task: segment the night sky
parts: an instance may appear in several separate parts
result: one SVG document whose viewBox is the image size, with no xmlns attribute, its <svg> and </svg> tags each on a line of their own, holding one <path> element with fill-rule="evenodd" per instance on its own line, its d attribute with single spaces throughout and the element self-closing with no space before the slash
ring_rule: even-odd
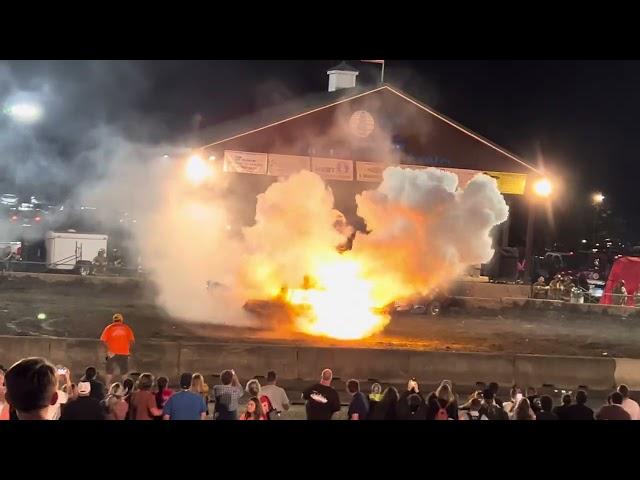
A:
<svg viewBox="0 0 640 480">
<path fill-rule="evenodd" d="M 607 205 L 615 215 L 626 220 L 629 240 L 640 239 L 640 221 L 633 198 L 640 168 L 636 158 L 640 139 L 637 114 L 640 110 L 640 61 L 413 61 L 387 60 L 385 81 L 399 87 L 448 116 L 533 163 L 543 157 L 546 167 L 565 181 L 554 208 L 561 238 L 584 235 L 581 229 L 591 220 L 590 194 L 597 189 L 605 194 Z M 47 115 L 40 124 L 30 127 L 28 134 L 63 164 L 84 148 L 91 130 L 99 125 L 115 126 L 146 142 L 173 141 L 197 129 L 252 112 L 257 109 L 312 92 L 327 90 L 326 70 L 343 59 L 304 61 L 207 61 L 89 62 L 23 61 L 0 62 L 0 99 L 4 103 L 18 92 L 37 93 L 45 105 Z M 359 83 L 371 83 L 377 81 L 379 66 L 346 60 L 360 70 Z M 11 151 L 4 148 L 0 163 L 14 161 Z M 16 135 L 27 135 L 24 131 L 12 132 L 12 146 L 16 145 Z M 0 129 L 15 128 L 2 118 Z"/>
</svg>

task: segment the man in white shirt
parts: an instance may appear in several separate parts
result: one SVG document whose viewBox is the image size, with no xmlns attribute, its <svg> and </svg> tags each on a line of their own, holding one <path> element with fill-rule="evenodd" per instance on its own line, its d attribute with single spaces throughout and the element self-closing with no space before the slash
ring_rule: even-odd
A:
<svg viewBox="0 0 640 480">
<path fill-rule="evenodd" d="M 284 389 L 276 385 L 277 376 L 275 371 L 272 370 L 267 373 L 267 379 L 266 377 L 267 384 L 261 387 L 260 394 L 268 397 L 274 409 L 279 412 L 285 411 L 290 408 L 290 403 L 288 398 Z"/>
<path fill-rule="evenodd" d="M 640 420 L 640 405 L 635 401 L 629 397 L 629 389 L 627 385 L 621 384 L 617 390 L 623 397 L 622 408 L 630 414 L 631 420 Z"/>
</svg>

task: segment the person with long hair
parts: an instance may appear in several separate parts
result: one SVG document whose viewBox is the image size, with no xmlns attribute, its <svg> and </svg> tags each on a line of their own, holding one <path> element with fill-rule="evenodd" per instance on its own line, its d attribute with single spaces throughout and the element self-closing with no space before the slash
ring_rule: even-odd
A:
<svg viewBox="0 0 640 480">
<path fill-rule="evenodd" d="M 510 402 L 503 402 L 503 408 L 510 417 L 511 418 L 521 398 L 523 397 L 521 389 L 515 384 L 510 391 Z"/>
<path fill-rule="evenodd" d="M 106 416 L 106 420 L 124 420 L 126 419 L 129 407 L 128 403 L 124 399 L 125 390 L 122 384 L 117 381 L 110 386 L 109 391 L 104 401 L 104 405 L 107 411 Z"/>
<path fill-rule="evenodd" d="M 430 394 L 427 400 L 426 420 L 446 420 L 450 419 L 455 420 L 459 420 L 457 400 L 453 391 L 451 383 L 447 381 L 443 381 L 434 393 Z"/>
<path fill-rule="evenodd" d="M 152 391 L 152 389 L 154 382 L 154 376 L 150 373 L 143 373 L 139 378 L 137 384 L 138 390 L 133 393 L 130 400 L 130 408 L 132 411 L 130 418 L 133 420 L 152 420 L 156 417 L 162 415 L 162 410 L 157 408 L 155 396 Z"/>
<path fill-rule="evenodd" d="M 369 411 L 368 418 L 370 419 L 373 415 L 375 409 L 382 398 L 382 388 L 380 384 L 376 382 L 371 385 L 371 391 L 368 397 L 369 405 Z"/>
<path fill-rule="evenodd" d="M 518 403 L 516 406 L 511 419 L 514 420 L 535 420 L 536 418 L 534 413 L 531 408 L 529 400 L 524 396 Z"/>
<path fill-rule="evenodd" d="M 201 396 L 208 408 L 210 399 L 209 396 L 209 387 L 206 383 L 202 374 L 198 373 L 194 373 L 192 377 L 192 381 L 190 390 L 195 393 Z"/>
<path fill-rule="evenodd" d="M 260 402 L 258 398 L 252 397 L 247 403 L 245 412 L 240 416 L 239 420 L 264 420 L 264 413 Z"/>
<path fill-rule="evenodd" d="M 372 420 L 397 420 L 397 409 L 399 397 L 398 390 L 394 387 L 391 386 L 386 389 L 382 395 L 382 397 L 378 403 L 370 418 Z"/>
<path fill-rule="evenodd" d="M 135 381 L 131 378 L 126 378 L 123 382 L 123 387 L 124 389 L 123 394 L 123 398 L 128 406 L 128 411 L 126 419 L 130 421 L 132 412 L 131 405 L 131 397 L 134 392 L 135 388 Z"/>
<path fill-rule="evenodd" d="M 174 392 L 172 389 L 168 388 L 168 382 L 169 382 L 167 377 L 161 376 L 156 381 L 156 390 L 157 390 L 155 395 L 158 408 L 162 409 L 168 400 Z"/>
<path fill-rule="evenodd" d="M 279 413 L 275 411 L 268 396 L 262 394 L 259 398 L 263 412 L 264 416 L 263 420 L 270 420 L 272 415 L 279 415 Z"/>
</svg>

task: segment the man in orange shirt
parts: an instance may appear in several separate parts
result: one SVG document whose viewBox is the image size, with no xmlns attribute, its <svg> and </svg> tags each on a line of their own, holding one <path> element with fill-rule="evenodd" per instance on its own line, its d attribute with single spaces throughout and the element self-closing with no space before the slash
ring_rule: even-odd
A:
<svg viewBox="0 0 640 480">
<path fill-rule="evenodd" d="M 129 371 L 129 367 L 128 362 L 130 354 L 130 345 L 135 342 L 134 333 L 128 325 L 124 324 L 123 315 L 119 313 L 113 314 L 113 323 L 107 326 L 102 333 L 100 340 L 105 344 L 107 352 L 106 361 L 106 385 L 110 387 L 112 376 L 115 374 L 114 367 L 118 367 L 118 374 L 123 375 Z"/>
</svg>

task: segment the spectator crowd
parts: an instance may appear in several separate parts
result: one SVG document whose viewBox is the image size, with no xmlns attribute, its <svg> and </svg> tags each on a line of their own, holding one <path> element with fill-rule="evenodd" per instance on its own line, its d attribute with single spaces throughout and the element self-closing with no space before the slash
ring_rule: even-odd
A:
<svg viewBox="0 0 640 480">
<path fill-rule="evenodd" d="M 174 391 L 168 378 L 145 373 L 134 377 L 125 375 L 122 382 L 117 381 L 106 385 L 101 382 L 96 367 L 88 367 L 77 383 L 71 382 L 71 371 L 61 366 L 56 367 L 43 358 L 24 358 L 6 370 L 0 367 L 0 420 L 275 420 L 283 418 L 291 403 L 284 389 L 277 385 L 277 373 L 272 371 L 267 372 L 265 386 L 256 378 L 249 380 L 244 389 L 233 369 L 220 372 L 220 382 L 210 388 L 200 373 L 185 372 L 179 377 L 178 388 Z M 609 395 L 606 404 L 594 412 L 587 404 L 587 391 L 580 390 L 574 395 L 564 394 L 560 404 L 555 406 L 550 395 L 538 395 L 535 388 L 528 387 L 524 391 L 517 386 L 511 387 L 508 398 L 500 398 L 498 383 L 476 384 L 477 389 L 465 401 L 461 400 L 452 382 L 444 379 L 433 392 L 423 393 L 416 379 L 412 377 L 400 391 L 392 385 L 384 389 L 379 383 L 372 383 L 369 393 L 362 392 L 359 381 L 353 379 L 346 381 L 346 392 L 350 398 L 347 413 L 348 420 L 640 420 L 640 407 L 630 396 L 629 387 L 622 385 Z M 321 372 L 319 382 L 303 390 L 301 398 L 305 402 L 306 418 L 310 420 L 330 420 L 342 409 L 338 392 L 333 385 L 333 373 L 329 368 Z"/>
</svg>

